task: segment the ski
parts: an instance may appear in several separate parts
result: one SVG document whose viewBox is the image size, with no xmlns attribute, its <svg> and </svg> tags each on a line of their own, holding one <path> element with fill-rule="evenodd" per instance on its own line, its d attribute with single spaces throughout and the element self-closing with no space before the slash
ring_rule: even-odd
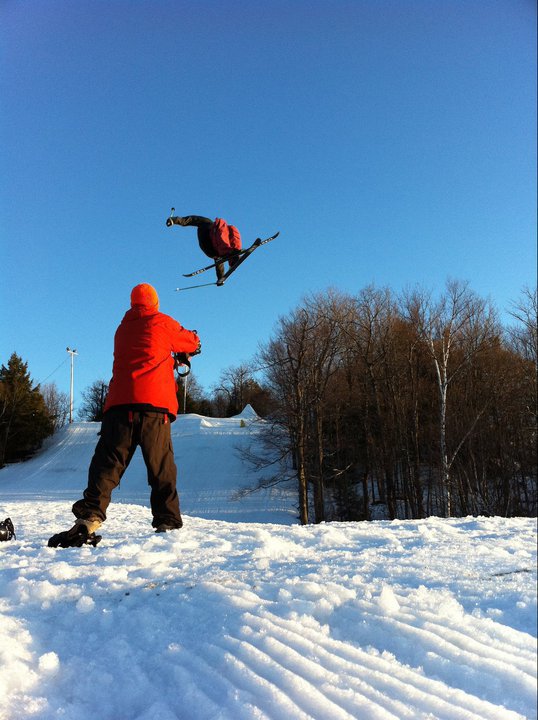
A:
<svg viewBox="0 0 538 720">
<path fill-rule="evenodd" d="M 214 262 L 202 268 L 187 274 L 183 274 L 183 278 L 184 277 L 188 278 L 196 276 L 205 272 L 210 269 L 215 268 L 218 263 Z M 241 251 L 237 251 L 229 255 L 227 259 L 230 257 L 234 257 L 240 255 L 247 250 L 243 250 Z M 220 262 L 225 262 L 225 259 L 217 261 Z"/>
<path fill-rule="evenodd" d="M 235 265 L 226 272 L 219 280 L 212 282 L 176 288 L 176 292 L 193 289 L 212 286 L 222 286 L 225 282 L 247 258 L 251 254 L 259 247 L 272 241 L 279 235 L 279 231 L 272 236 L 262 240 L 258 238 L 252 245 L 238 253 L 239 258 Z M 229 258 L 224 258 L 215 263 L 185 276 L 188 277 L 199 274 L 214 267 L 220 262 L 224 262 Z"/>
<path fill-rule="evenodd" d="M 228 270 L 216 283 L 217 286 L 222 286 L 225 282 L 238 268 L 256 249 L 262 245 L 267 243 L 273 240 L 280 233 L 276 233 L 275 235 L 263 240 L 259 238 L 248 248 L 243 252 L 233 266 L 228 269 Z"/>
<path fill-rule="evenodd" d="M 258 239 L 249 247 L 232 253 L 228 256 L 190 273 L 184 274 L 182 276 L 187 278 L 196 276 L 216 267 L 217 264 L 227 261 L 230 257 L 241 256 L 261 245 L 265 244 L 275 239 L 280 234 L 277 231 L 274 235 L 263 240 Z"/>
</svg>

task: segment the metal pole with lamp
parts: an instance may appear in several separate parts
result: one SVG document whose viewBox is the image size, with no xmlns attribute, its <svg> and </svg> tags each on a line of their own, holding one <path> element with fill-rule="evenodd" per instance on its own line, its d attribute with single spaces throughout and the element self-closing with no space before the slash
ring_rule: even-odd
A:
<svg viewBox="0 0 538 720">
<path fill-rule="evenodd" d="M 78 354 L 76 349 L 70 349 L 68 346 L 66 349 L 69 354 L 70 352 L 71 358 L 70 385 L 70 402 L 69 423 L 73 423 L 73 417 L 74 395 L 74 356 Z"/>
</svg>

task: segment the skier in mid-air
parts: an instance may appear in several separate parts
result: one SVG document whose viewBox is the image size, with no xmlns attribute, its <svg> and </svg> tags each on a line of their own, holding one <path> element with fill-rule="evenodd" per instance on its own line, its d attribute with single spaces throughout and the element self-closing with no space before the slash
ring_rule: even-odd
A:
<svg viewBox="0 0 538 720">
<path fill-rule="evenodd" d="M 227 261 L 231 270 L 236 263 L 242 247 L 240 234 L 236 227 L 219 218 L 212 220 L 206 217 L 195 215 L 180 217 L 171 215 L 166 221 L 166 225 L 195 226 L 197 230 L 198 243 L 202 251 L 209 257 L 214 260 L 218 284 L 223 281 L 225 273 L 225 262 Z"/>
</svg>

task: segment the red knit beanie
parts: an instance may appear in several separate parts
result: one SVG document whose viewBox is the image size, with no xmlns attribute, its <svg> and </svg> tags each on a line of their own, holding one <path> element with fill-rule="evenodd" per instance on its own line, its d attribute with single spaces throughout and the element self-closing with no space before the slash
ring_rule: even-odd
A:
<svg viewBox="0 0 538 720">
<path fill-rule="evenodd" d="M 141 305 L 150 308 L 159 309 L 159 299 L 156 291 L 149 283 L 143 283 L 134 287 L 131 293 L 131 308 L 135 305 Z"/>
</svg>

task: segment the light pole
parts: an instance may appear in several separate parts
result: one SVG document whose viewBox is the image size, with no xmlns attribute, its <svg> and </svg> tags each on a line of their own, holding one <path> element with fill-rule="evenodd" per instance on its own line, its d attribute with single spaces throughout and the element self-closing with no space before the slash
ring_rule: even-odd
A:
<svg viewBox="0 0 538 720">
<path fill-rule="evenodd" d="M 70 402 L 69 423 L 73 423 L 74 387 L 74 355 L 78 355 L 76 349 L 70 349 L 68 346 L 66 349 L 69 354 L 70 352 L 71 358 L 70 385 Z"/>
</svg>

